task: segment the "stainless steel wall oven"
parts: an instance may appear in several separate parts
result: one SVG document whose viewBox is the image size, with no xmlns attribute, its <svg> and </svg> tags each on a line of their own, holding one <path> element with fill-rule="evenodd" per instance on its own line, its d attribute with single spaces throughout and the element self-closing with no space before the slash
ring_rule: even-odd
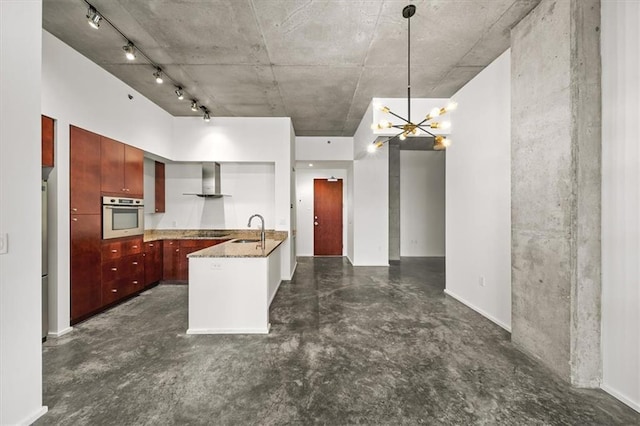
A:
<svg viewBox="0 0 640 426">
<path fill-rule="evenodd" d="M 144 234 L 144 208 L 142 199 L 103 196 L 103 229 L 102 231 L 103 239 L 107 239 L 139 235 Z"/>
</svg>

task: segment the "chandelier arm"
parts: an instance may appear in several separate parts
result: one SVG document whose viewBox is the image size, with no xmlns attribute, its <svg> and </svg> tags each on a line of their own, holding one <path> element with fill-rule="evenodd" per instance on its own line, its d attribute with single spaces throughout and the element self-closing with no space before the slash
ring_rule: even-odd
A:
<svg viewBox="0 0 640 426">
<path fill-rule="evenodd" d="M 413 123 L 397 114 L 396 115 L 393 111 L 389 110 L 388 113 L 400 119 L 408 124 L 414 125 L 413 124 Z"/>
<path fill-rule="evenodd" d="M 433 137 L 436 137 L 436 135 L 422 127 L 418 125 L 417 128 L 419 128 L 419 129 Z"/>
</svg>

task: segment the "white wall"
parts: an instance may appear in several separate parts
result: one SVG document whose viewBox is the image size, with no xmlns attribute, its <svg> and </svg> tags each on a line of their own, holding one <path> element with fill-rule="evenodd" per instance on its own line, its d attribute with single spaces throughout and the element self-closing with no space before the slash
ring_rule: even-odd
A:
<svg viewBox="0 0 640 426">
<path fill-rule="evenodd" d="M 230 196 L 219 198 L 204 198 L 193 195 L 183 195 L 187 193 L 200 193 L 202 188 L 202 163 L 165 163 L 165 212 L 145 216 L 145 229 L 247 229 L 248 218 L 256 212 L 264 216 L 266 229 L 275 229 L 275 180 L 274 163 L 222 163 L 220 167 L 221 192 Z"/>
<path fill-rule="evenodd" d="M 372 105 L 369 106 L 354 136 L 354 149 L 353 176 L 351 180 L 353 188 L 353 198 L 350 203 L 353 209 L 353 217 L 349 219 L 353 228 L 353 251 L 348 250 L 349 259 L 356 266 L 387 266 L 389 261 L 388 250 L 389 231 L 388 227 L 389 215 L 389 199 L 388 195 L 389 179 L 389 154 L 387 145 L 379 149 L 374 153 L 367 153 L 367 148 L 376 138 L 371 129 L 372 117 Z"/>
<path fill-rule="evenodd" d="M 347 211 L 349 184 L 347 173 L 348 167 L 337 169 L 318 168 L 314 166 L 312 169 L 297 167 L 296 176 L 297 208 L 297 256 L 314 256 L 314 179 L 335 177 L 343 180 L 343 255 L 347 255 L 348 239 L 348 222 Z M 315 165 L 322 166 L 322 163 L 315 162 Z"/>
<path fill-rule="evenodd" d="M 453 115 L 452 139 L 454 143 L 446 150 L 446 292 L 509 331 L 511 326 L 511 254 L 510 171 L 510 53 L 509 49 L 452 97 L 460 104 Z"/>
<path fill-rule="evenodd" d="M 430 256 L 445 257 L 445 153 L 436 151 L 400 151 L 400 238 L 401 242 L 400 255 L 409 257 Z"/>
<path fill-rule="evenodd" d="M 353 160 L 353 137 L 295 137 L 296 155 L 296 160 L 301 161 L 307 160 L 316 161 L 349 161 Z"/>
<path fill-rule="evenodd" d="M 640 192 L 640 150 L 637 145 L 640 138 L 640 87 L 638 79 L 640 72 L 640 53 L 638 49 L 640 38 L 640 2 L 603 1 L 601 6 L 602 14 L 601 26 L 603 130 L 602 163 L 602 335 L 603 369 L 602 388 L 636 410 L 640 411 Z"/>
<path fill-rule="evenodd" d="M 16 1 L 0 0 L 0 85 L 2 94 L 0 104 L 0 234 L 8 234 L 8 253 L 0 256 L 0 424 L 31 423 L 47 411 L 42 405 L 41 308 L 41 216 L 40 181 L 41 177 L 40 120 L 41 70 L 41 1 Z"/>
</svg>

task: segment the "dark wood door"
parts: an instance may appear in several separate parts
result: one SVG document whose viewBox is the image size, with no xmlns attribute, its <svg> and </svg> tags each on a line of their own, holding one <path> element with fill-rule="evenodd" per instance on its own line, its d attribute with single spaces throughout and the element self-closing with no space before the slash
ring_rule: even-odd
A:
<svg viewBox="0 0 640 426">
<path fill-rule="evenodd" d="M 71 279 L 71 322 L 76 321 L 100 308 L 102 304 L 101 297 L 101 215 L 72 215 L 70 231 L 71 243 L 70 257 Z"/>
<path fill-rule="evenodd" d="M 101 176 L 100 172 L 101 162 L 101 149 L 100 136 L 94 133 L 72 126 L 70 126 L 70 205 L 72 214 L 101 214 L 102 205 L 100 196 Z"/>
<path fill-rule="evenodd" d="M 105 137 L 101 137 L 101 167 L 100 165 L 102 179 L 101 182 L 101 192 L 117 195 L 125 195 L 124 168 L 124 144 L 114 140 Z"/>
<path fill-rule="evenodd" d="M 124 185 L 125 191 L 129 196 L 142 198 L 143 194 L 144 178 L 143 163 L 144 165 L 144 152 L 137 148 L 126 145 L 124 147 Z"/>
<path fill-rule="evenodd" d="M 155 213 L 165 213 L 165 164 L 160 162 L 155 161 Z"/>
<path fill-rule="evenodd" d="M 41 134 L 42 144 L 42 166 L 47 167 L 54 167 L 54 120 L 51 118 L 43 115 L 41 118 Z"/>
<path fill-rule="evenodd" d="M 342 179 L 331 180 L 323 179 L 314 179 L 314 256 L 329 255 L 341 256 L 343 253 L 343 243 L 342 239 L 343 231 L 343 183 Z"/>
</svg>

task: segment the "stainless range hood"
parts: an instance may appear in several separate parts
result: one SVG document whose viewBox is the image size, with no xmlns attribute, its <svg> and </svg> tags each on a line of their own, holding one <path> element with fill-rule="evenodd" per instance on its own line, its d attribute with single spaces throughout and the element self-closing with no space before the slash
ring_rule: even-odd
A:
<svg viewBox="0 0 640 426">
<path fill-rule="evenodd" d="M 199 193 L 185 193 L 182 195 L 195 195 L 201 197 L 214 198 L 218 198 L 229 195 L 221 194 L 220 183 L 220 164 L 213 162 L 202 163 L 202 191 Z"/>
</svg>

